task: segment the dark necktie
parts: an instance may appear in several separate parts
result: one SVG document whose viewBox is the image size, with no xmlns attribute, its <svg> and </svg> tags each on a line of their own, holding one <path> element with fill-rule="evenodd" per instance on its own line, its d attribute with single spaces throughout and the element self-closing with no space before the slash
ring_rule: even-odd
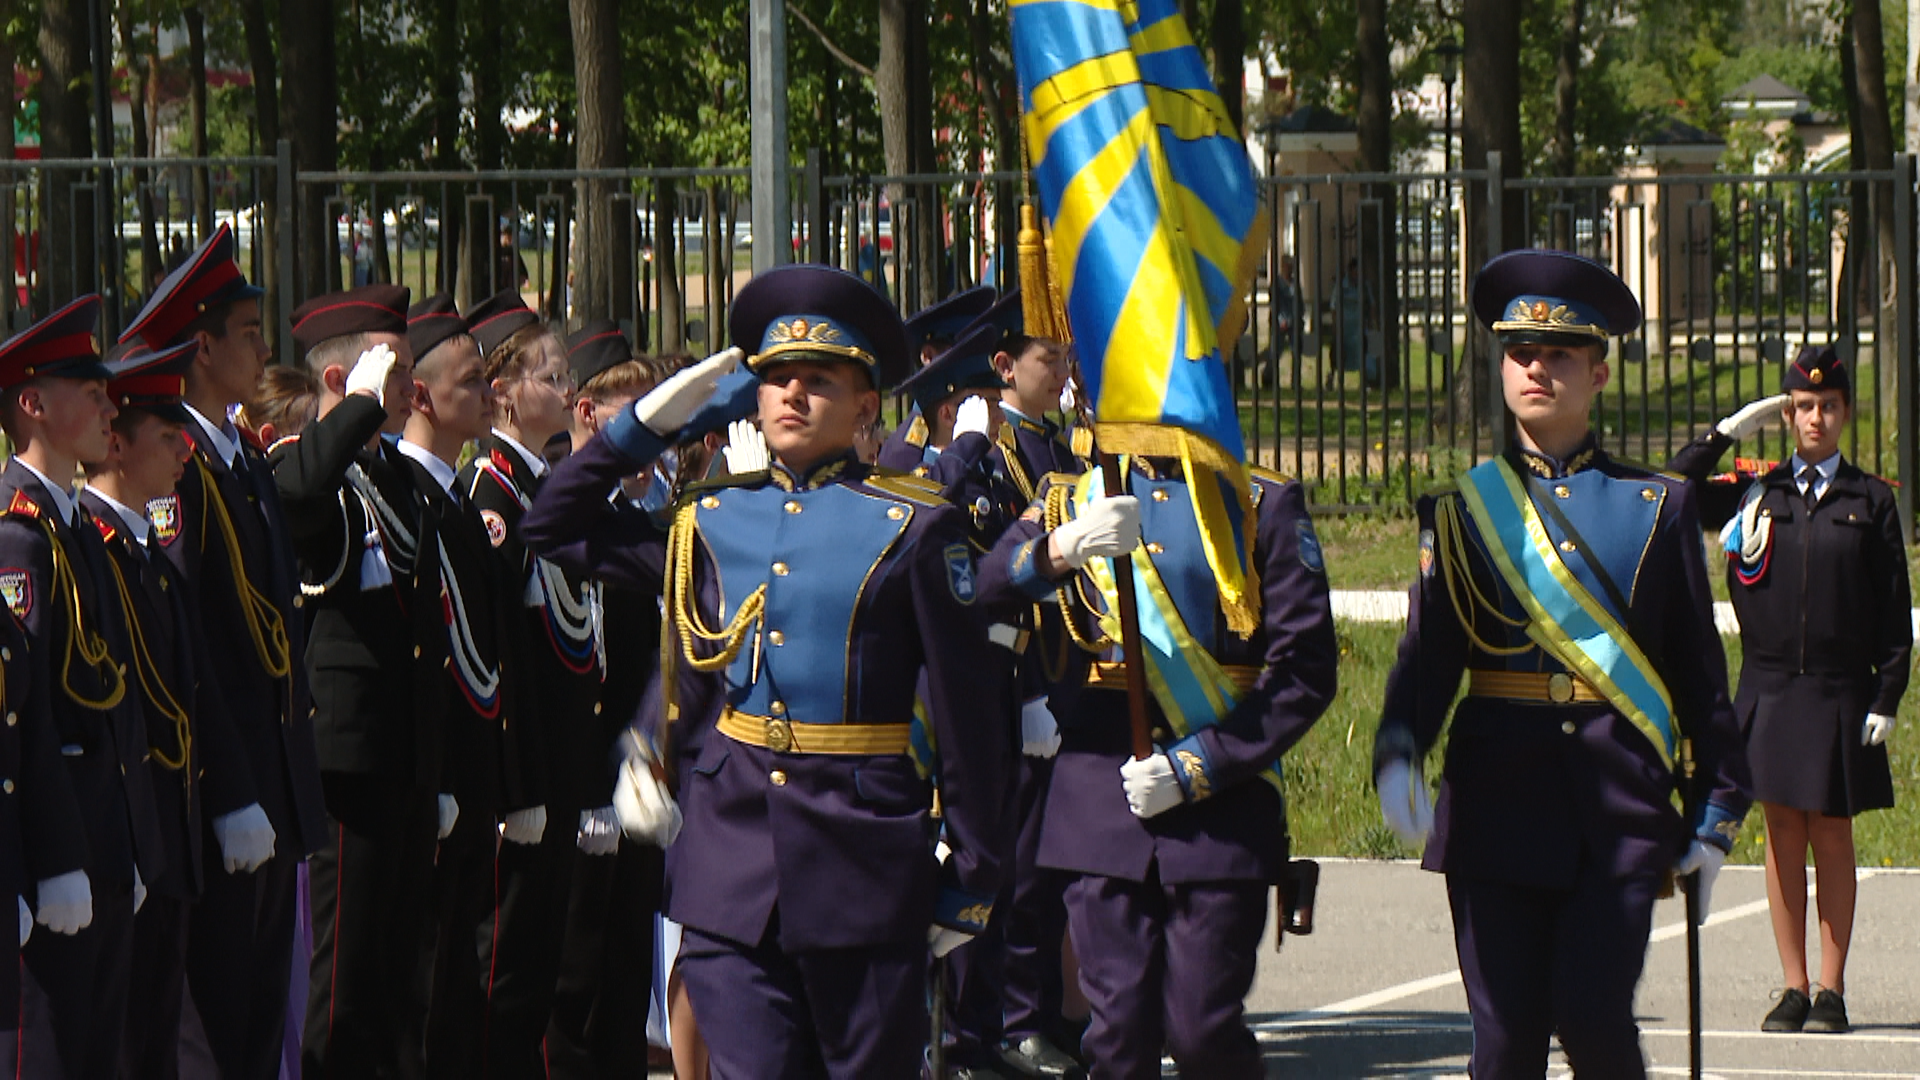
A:
<svg viewBox="0 0 1920 1080">
<path fill-rule="evenodd" d="M 1803 500 L 1807 510 L 1810 514 L 1818 504 L 1817 483 L 1819 475 L 1817 468 L 1812 465 L 1805 465 L 1799 475 L 1799 479 L 1805 486 L 1803 493 Z"/>
</svg>

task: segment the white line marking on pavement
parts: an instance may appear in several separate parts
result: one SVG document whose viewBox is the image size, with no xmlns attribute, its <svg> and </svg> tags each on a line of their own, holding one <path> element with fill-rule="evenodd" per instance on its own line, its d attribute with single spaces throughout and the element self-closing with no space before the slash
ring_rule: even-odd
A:
<svg viewBox="0 0 1920 1080">
<path fill-rule="evenodd" d="M 1375 623 L 1404 622 L 1408 616 L 1409 596 L 1405 591 L 1331 589 L 1332 613 L 1337 620 Z M 1721 634 L 1731 636 L 1739 635 L 1739 624 L 1729 601 L 1717 601 L 1713 604 L 1715 625 Z M 1911 616 L 1916 636 L 1920 638 L 1920 608 L 1913 608 Z"/>
</svg>

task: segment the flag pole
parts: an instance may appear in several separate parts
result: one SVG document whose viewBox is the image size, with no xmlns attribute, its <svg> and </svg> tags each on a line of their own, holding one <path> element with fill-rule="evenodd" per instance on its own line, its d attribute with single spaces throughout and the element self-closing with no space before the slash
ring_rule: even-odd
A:
<svg viewBox="0 0 1920 1080">
<path fill-rule="evenodd" d="M 1149 729 L 1146 706 L 1147 692 L 1144 661 L 1138 630 L 1138 617 L 1131 555 L 1117 557 L 1113 560 L 1130 722 L 1132 755 L 1135 760 L 1145 760 L 1155 752 Z M 1111 496 L 1125 493 L 1125 478 L 1117 455 L 1103 452 L 1098 454 L 1103 478 L 1103 489 Z"/>
</svg>

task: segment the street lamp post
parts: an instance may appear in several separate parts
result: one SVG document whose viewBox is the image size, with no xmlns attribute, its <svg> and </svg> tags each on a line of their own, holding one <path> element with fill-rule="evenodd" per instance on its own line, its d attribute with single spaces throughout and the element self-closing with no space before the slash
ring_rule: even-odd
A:
<svg viewBox="0 0 1920 1080">
<path fill-rule="evenodd" d="M 1443 89 L 1443 172 L 1452 172 L 1453 124 L 1453 89 L 1458 77 L 1459 59 L 1463 50 L 1457 42 L 1450 38 L 1432 50 L 1440 58 Z"/>
</svg>

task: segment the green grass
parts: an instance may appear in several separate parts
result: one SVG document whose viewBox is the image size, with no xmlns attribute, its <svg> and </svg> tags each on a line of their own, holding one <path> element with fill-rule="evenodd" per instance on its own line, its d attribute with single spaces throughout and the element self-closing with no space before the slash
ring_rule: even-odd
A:
<svg viewBox="0 0 1920 1080">
<path fill-rule="evenodd" d="M 1302 856 L 1413 857 L 1419 854 L 1399 842 L 1382 824 L 1370 780 L 1373 733 L 1380 717 L 1385 684 L 1402 628 L 1396 624 L 1341 624 L 1337 627 L 1341 652 L 1340 691 L 1328 712 L 1285 761 L 1289 823 L 1296 852 Z M 1857 857 L 1861 866 L 1920 866 L 1920 701 L 1911 693 L 1901 707 L 1899 725 L 1890 741 L 1897 808 L 1865 814 L 1854 820 Z M 1755 865 L 1763 860 L 1760 813 L 1751 813 L 1731 861 Z M 1731 676 L 1737 686 L 1740 651 L 1738 639 L 1725 639 Z M 1429 776 L 1437 783 L 1444 745 L 1428 761 Z M 1331 544 L 1330 572 L 1345 553 Z"/>
</svg>

